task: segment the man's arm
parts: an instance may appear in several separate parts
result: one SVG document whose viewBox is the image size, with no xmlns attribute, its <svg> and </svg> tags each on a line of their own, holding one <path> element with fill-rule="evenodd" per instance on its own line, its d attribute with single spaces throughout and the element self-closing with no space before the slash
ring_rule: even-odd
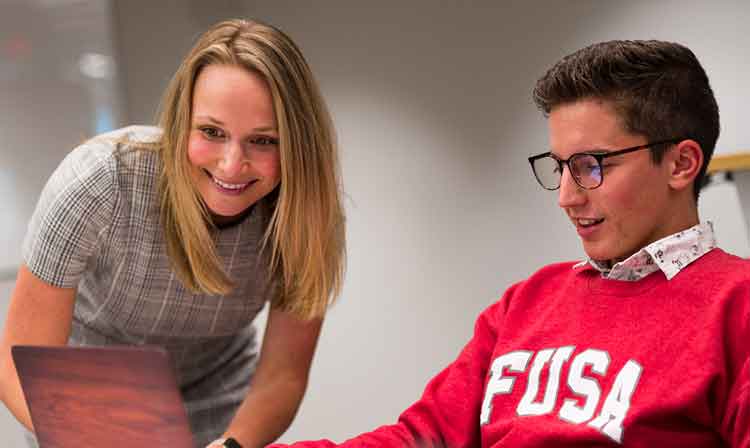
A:
<svg viewBox="0 0 750 448">
<path fill-rule="evenodd" d="M 740 367 L 739 372 L 733 375 L 736 379 L 730 389 L 726 400 L 720 411 L 721 418 L 720 429 L 722 436 L 731 448 L 750 448 L 750 352 L 746 347 L 748 336 L 747 326 L 744 331 L 740 332 L 740 337 L 736 339 L 742 348 L 744 362 Z M 747 316 L 748 312 L 737 314 Z"/>
</svg>

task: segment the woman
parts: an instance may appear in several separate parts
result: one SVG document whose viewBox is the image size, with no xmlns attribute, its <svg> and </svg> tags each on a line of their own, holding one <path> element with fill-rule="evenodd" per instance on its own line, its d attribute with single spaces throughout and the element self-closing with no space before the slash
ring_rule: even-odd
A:
<svg viewBox="0 0 750 448">
<path fill-rule="evenodd" d="M 22 424 L 33 430 L 9 351 L 13 344 L 75 345 L 152 344 L 164 346 L 171 354 L 197 445 L 259 447 L 276 439 L 290 425 L 302 397 L 325 310 L 341 289 L 344 261 L 344 219 L 339 193 L 338 163 L 331 120 L 303 54 L 282 31 L 258 22 L 231 20 L 217 24 L 200 37 L 177 71 L 164 96 L 158 127 L 133 126 L 94 138 L 71 152 L 48 181 L 32 218 L 0 348 L 0 392 L 3 402 Z M 270 301 L 270 309 L 261 352 L 256 351 L 253 318 Z"/>
</svg>

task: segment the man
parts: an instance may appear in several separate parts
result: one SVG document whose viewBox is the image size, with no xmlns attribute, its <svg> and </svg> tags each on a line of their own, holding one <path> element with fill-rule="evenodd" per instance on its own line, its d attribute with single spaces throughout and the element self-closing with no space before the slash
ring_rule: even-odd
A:
<svg viewBox="0 0 750 448">
<path fill-rule="evenodd" d="M 674 43 L 654 41 L 614 41 L 592 45 L 563 58 L 537 82 L 533 99 L 548 118 L 550 151 L 530 158 L 532 171 L 543 188 L 558 191 L 558 203 L 574 225 L 588 258 L 585 262 L 549 265 L 506 291 L 503 297 L 479 316 L 474 335 L 457 359 L 429 383 L 422 398 L 401 415 L 398 422 L 347 441 L 343 446 L 549 447 L 586 446 L 671 447 L 750 447 L 750 262 L 717 249 L 711 223 L 700 223 L 697 208 L 699 190 L 719 132 L 718 107 L 703 68 L 689 49 Z M 300 443 L 294 446 L 335 446 L 330 441 Z"/>
</svg>

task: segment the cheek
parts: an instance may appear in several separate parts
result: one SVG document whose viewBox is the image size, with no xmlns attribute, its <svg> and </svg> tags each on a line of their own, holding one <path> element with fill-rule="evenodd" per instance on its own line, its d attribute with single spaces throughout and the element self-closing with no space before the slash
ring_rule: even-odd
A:
<svg viewBox="0 0 750 448">
<path fill-rule="evenodd" d="M 630 188 L 619 190 L 608 195 L 603 204 L 604 209 L 610 218 L 614 218 L 613 220 L 617 230 L 621 236 L 627 236 L 640 233 L 644 227 L 649 225 L 657 211 L 659 202 L 657 197 L 647 188 L 639 188 L 630 186 Z"/>
<path fill-rule="evenodd" d="M 275 153 L 267 155 L 260 160 L 256 161 L 254 168 L 266 178 L 273 181 L 276 183 L 279 181 L 281 173 L 280 158 L 279 153 L 275 151 Z"/>
<path fill-rule="evenodd" d="M 187 155 L 192 166 L 197 167 L 205 166 L 211 163 L 216 157 L 217 152 L 215 147 L 216 145 L 201 138 L 196 136 L 190 136 L 188 142 Z"/>
<path fill-rule="evenodd" d="M 628 221 L 634 218 L 637 219 L 638 214 L 636 209 L 639 201 L 627 188 L 613 188 L 605 190 L 601 188 L 592 191 L 600 194 L 598 195 L 597 208 L 615 228 L 614 230 L 621 231 L 630 227 Z"/>
</svg>

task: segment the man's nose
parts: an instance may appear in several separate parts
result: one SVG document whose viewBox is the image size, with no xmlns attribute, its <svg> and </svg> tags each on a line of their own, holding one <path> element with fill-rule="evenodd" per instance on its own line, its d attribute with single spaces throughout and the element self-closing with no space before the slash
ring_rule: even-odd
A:
<svg viewBox="0 0 750 448">
<path fill-rule="evenodd" d="M 559 192 L 558 193 L 558 205 L 562 208 L 566 208 L 583 205 L 586 200 L 586 193 L 584 189 L 577 184 L 569 168 L 565 165 L 563 165 L 563 170 L 561 175 Z"/>
</svg>

